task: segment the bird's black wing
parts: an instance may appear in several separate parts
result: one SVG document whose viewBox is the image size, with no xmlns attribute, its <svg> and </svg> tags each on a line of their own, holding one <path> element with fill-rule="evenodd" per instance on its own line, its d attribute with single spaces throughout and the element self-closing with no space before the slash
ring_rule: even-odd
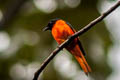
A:
<svg viewBox="0 0 120 80">
<path fill-rule="evenodd" d="M 85 56 L 86 53 L 85 52 L 79 39 L 79 37 L 77 38 L 78 40 L 78 44 L 84 56 Z M 76 31 L 75 30 L 70 23 L 66 22 L 70 27 L 73 31 L 75 34 Z"/>
</svg>

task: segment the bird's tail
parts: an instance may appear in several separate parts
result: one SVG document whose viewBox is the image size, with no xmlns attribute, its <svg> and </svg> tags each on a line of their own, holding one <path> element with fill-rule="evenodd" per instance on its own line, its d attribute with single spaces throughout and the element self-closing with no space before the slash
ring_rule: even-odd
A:
<svg viewBox="0 0 120 80">
<path fill-rule="evenodd" d="M 81 67 L 87 76 L 90 71 L 91 73 L 91 69 L 86 60 L 84 57 L 85 56 L 78 57 L 80 56 L 75 56 L 75 57 L 79 63 Z"/>
</svg>

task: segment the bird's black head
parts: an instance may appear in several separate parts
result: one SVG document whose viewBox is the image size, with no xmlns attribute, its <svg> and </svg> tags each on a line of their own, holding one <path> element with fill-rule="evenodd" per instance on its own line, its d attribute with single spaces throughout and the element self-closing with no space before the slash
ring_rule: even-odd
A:
<svg viewBox="0 0 120 80">
<path fill-rule="evenodd" d="M 43 30 L 44 31 L 51 30 L 53 26 L 56 22 L 56 21 L 60 19 L 57 18 L 56 19 L 52 19 L 48 24 Z"/>
</svg>

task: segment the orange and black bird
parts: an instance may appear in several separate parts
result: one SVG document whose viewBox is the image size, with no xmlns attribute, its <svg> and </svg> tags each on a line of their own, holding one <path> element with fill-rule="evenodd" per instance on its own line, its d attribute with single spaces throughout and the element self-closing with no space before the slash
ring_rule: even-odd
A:
<svg viewBox="0 0 120 80">
<path fill-rule="evenodd" d="M 65 41 L 65 40 L 76 32 L 75 29 L 73 29 L 71 25 L 67 22 L 61 19 L 55 19 L 51 20 L 48 24 L 47 27 L 44 28 L 43 31 L 50 30 L 51 30 L 52 34 L 52 35 L 59 45 Z M 79 63 L 81 67 L 84 71 L 87 76 L 90 71 L 91 73 L 91 69 L 86 60 L 84 56 L 85 56 L 85 53 L 82 47 L 78 37 L 74 39 L 69 45 L 65 47 L 76 59 Z"/>
</svg>

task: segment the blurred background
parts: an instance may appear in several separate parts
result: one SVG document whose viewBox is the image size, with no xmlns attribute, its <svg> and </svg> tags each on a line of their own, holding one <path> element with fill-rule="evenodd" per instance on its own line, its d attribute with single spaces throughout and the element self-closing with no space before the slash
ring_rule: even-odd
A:
<svg viewBox="0 0 120 80">
<path fill-rule="evenodd" d="M 41 31 L 47 24 L 51 19 L 56 18 L 60 18 L 65 20 L 72 24 L 73 27 L 77 30 L 79 30 L 86 25 L 91 21 L 98 17 L 99 15 L 107 10 L 119 0 L 0 0 L 0 80 L 32 80 L 35 71 L 39 68 L 41 64 L 50 54 L 57 46 L 57 44 L 49 31 L 45 32 Z M 38 80 L 119 80 L 120 78 L 120 21 L 120 7 L 117 9 L 101 22 L 99 23 L 90 30 L 84 34 L 80 36 L 80 39 L 85 50 L 86 54 L 86 58 L 88 62 L 92 69 L 92 73 L 87 77 L 81 69 L 79 65 L 72 55 L 68 52 L 66 50 L 62 50 L 49 64 L 42 73 L 39 78 L 41 78 Z"/>
</svg>

